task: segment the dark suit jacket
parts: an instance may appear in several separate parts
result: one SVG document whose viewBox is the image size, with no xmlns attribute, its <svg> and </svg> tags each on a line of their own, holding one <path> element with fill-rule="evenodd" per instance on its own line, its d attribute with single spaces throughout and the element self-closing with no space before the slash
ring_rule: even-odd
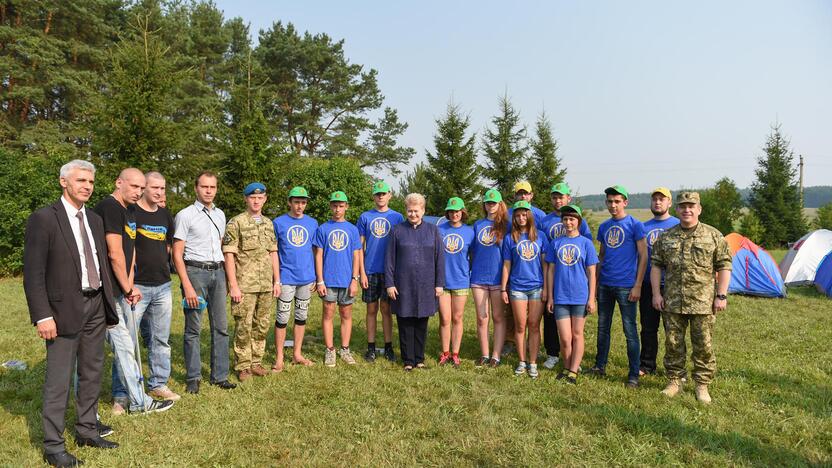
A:
<svg viewBox="0 0 832 468">
<path fill-rule="evenodd" d="M 73 335 L 80 331 L 83 323 L 84 299 L 81 290 L 81 263 L 77 245 L 63 203 L 59 200 L 53 204 L 40 209 L 30 215 L 25 232 L 24 257 L 24 288 L 32 323 L 51 316 L 55 319 L 58 335 Z M 116 312 L 102 218 L 90 209 L 84 209 L 97 252 L 104 297 L 106 325 L 118 324 L 118 316 Z"/>
</svg>

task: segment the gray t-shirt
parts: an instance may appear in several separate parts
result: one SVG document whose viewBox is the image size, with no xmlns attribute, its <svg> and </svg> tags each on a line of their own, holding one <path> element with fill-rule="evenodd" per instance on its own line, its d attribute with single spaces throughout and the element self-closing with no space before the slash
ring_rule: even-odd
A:
<svg viewBox="0 0 832 468">
<path fill-rule="evenodd" d="M 184 260 L 208 262 L 218 262 L 223 261 L 223 254 L 221 249 L 222 239 L 225 233 L 226 218 L 222 210 L 215 206 L 208 208 L 196 200 L 196 202 L 177 213 L 175 221 L 174 238 L 185 241 Z"/>
</svg>

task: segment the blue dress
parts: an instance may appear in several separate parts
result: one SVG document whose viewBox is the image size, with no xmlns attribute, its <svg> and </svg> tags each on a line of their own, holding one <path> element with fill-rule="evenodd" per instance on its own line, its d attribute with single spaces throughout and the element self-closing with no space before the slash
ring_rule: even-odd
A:
<svg viewBox="0 0 832 468">
<path fill-rule="evenodd" d="M 425 318 L 434 315 L 438 307 L 438 299 L 435 293 L 435 288 L 445 286 L 445 272 L 444 251 L 438 228 L 434 225 L 423 221 L 415 227 L 408 220 L 393 227 L 388 244 L 385 259 L 385 288 L 396 287 L 399 292 L 396 300 L 390 300 L 391 312 L 399 317 L 410 318 Z"/>
</svg>

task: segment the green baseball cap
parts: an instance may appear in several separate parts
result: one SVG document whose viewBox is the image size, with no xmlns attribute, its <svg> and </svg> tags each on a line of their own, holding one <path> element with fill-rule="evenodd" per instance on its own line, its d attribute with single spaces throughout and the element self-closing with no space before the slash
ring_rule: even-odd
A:
<svg viewBox="0 0 832 468">
<path fill-rule="evenodd" d="M 562 217 L 567 214 L 574 214 L 581 218 L 582 218 L 582 211 L 580 207 L 571 203 L 570 205 L 563 206 L 560 210 L 561 216 Z"/>
<path fill-rule="evenodd" d="M 348 202 L 348 199 L 346 194 L 342 191 L 336 191 L 331 193 L 329 202 Z"/>
<path fill-rule="evenodd" d="M 295 186 L 289 191 L 288 198 L 309 198 L 308 192 L 307 191 L 304 187 L 300 186 Z"/>
<path fill-rule="evenodd" d="M 502 195 L 498 190 L 494 189 L 490 189 L 486 191 L 482 202 L 492 202 L 497 203 L 503 201 Z"/>
<path fill-rule="evenodd" d="M 458 211 L 464 209 L 465 207 L 464 201 L 458 197 L 453 197 L 449 199 L 445 208 L 445 211 Z"/>
<path fill-rule="evenodd" d="M 621 185 L 615 185 L 605 189 L 605 194 L 610 195 L 614 195 L 618 194 L 623 196 L 626 201 L 628 198 L 628 192 L 626 188 Z"/>
<path fill-rule="evenodd" d="M 522 200 L 518 200 L 520 201 L 515 202 L 513 206 L 513 209 L 522 209 L 531 210 L 531 205 L 528 201 Z"/>
<path fill-rule="evenodd" d="M 373 195 L 380 193 L 388 193 L 391 191 L 389 186 L 386 182 L 379 180 L 373 184 L 373 192 L 372 190 Z"/>
<path fill-rule="evenodd" d="M 564 195 L 571 195 L 571 191 L 569 186 L 565 183 L 564 182 L 560 182 L 555 184 L 554 184 L 551 189 L 551 193 L 558 193 Z"/>
</svg>

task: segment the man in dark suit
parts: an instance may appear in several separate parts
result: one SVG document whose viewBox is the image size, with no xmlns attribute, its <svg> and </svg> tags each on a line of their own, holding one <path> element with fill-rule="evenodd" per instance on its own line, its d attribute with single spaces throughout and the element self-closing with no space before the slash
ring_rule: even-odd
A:
<svg viewBox="0 0 832 468">
<path fill-rule="evenodd" d="M 43 391 L 42 419 L 44 434 L 44 460 L 52 466 L 73 466 L 82 463 L 66 451 L 64 441 L 65 415 L 74 367 L 77 358 L 78 386 L 76 398 L 77 423 L 75 427 L 77 445 L 112 449 L 119 445 L 99 437 L 96 418 L 104 355 L 105 328 L 118 323 L 113 295 L 102 220 L 99 216 L 83 206 L 93 192 L 95 169 L 88 161 L 74 160 L 63 166 L 60 172 L 60 184 L 64 192 L 58 201 L 35 212 L 29 217 L 25 233 L 24 260 L 24 287 L 32 323 L 36 326 L 38 335 L 45 340 L 47 355 L 47 370 Z"/>
</svg>

